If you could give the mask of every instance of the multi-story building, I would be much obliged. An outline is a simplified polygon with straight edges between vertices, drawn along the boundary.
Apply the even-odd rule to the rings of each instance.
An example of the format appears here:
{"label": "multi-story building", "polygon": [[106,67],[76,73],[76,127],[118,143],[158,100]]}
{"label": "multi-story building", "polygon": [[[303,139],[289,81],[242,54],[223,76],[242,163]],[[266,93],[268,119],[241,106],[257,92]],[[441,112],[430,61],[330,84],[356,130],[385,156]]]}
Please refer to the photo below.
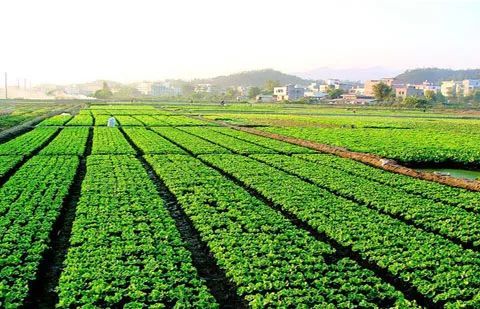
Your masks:
{"label": "multi-story building", "polygon": [[393,78],[383,78],[379,80],[366,80],[364,86],[364,95],[367,96],[374,96],[374,92],[373,90],[375,85],[377,85],[381,83],[383,83],[393,88],[401,87],[401,85],[399,85],[395,84],[395,79]]}
{"label": "multi-story building", "polygon": [[152,83],[150,82],[140,82],[142,83],[138,83],[135,88],[143,95],[151,95],[152,89]]}
{"label": "multi-story building", "polygon": [[276,101],[295,101],[300,99],[304,97],[305,89],[305,88],[295,85],[290,84],[283,87],[274,87],[274,94],[273,94]]}
{"label": "multi-story building", "polygon": [[177,96],[181,94],[181,89],[176,87],[171,87],[170,85],[161,83],[153,83],[151,87],[151,95],[154,96]]}
{"label": "multi-story building", "polygon": [[462,85],[463,94],[464,96],[468,96],[473,95],[476,90],[480,90],[480,80],[465,79],[467,80],[463,80]]}
{"label": "multi-story building", "polygon": [[424,96],[424,91],[422,88],[418,87],[415,85],[408,85],[408,83],[405,87],[401,87],[395,88],[395,91],[396,97],[401,97],[403,98],[411,96],[416,96],[421,97],[419,96]]}
{"label": "multi-story building", "polygon": [[462,90],[462,84],[461,82],[450,80],[452,81],[443,81],[441,84],[441,92],[443,96],[447,97],[451,97],[456,96],[461,94]]}
{"label": "multi-story building", "polygon": [[197,84],[195,87],[194,92],[199,93],[212,93],[217,91],[216,87],[214,85],[210,84]]}

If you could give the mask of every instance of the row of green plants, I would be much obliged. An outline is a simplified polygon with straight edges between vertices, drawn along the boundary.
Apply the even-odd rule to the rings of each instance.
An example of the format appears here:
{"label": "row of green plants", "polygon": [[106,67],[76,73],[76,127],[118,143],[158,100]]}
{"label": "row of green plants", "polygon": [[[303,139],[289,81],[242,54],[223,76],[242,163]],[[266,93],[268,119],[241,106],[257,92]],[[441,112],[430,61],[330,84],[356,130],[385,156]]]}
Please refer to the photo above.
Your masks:
{"label": "row of green plants", "polygon": [[95,127],[94,129],[92,150],[92,154],[135,154],[135,151],[130,145],[122,133],[118,128],[100,127]]}
{"label": "row of green plants", "polygon": [[57,136],[44,148],[38,154],[47,155],[77,155],[79,156],[84,154],[89,133],[89,127],[73,127],[71,128],[63,128]]}
{"label": "row of green plants", "polygon": [[89,114],[77,114],[79,115],[75,115],[72,120],[71,120],[65,125],[70,126],[92,126],[93,124],[93,117]]}
{"label": "row of green plants", "polygon": [[133,156],[112,155],[92,156],[87,158],[87,172],[84,180],[70,239],[70,245],[58,288],[59,294],[58,308],[191,308],[214,308],[219,307],[192,265],[191,255],[185,246],[176,227],[154,185],[140,162]]}
{"label": "row of green plants", "polygon": [[0,178],[4,176],[12,169],[21,161],[22,161],[23,157],[22,155],[3,155],[1,156],[0,157]]}
{"label": "row of green plants", "polygon": [[58,128],[48,127],[39,127],[41,128],[36,128],[9,141],[4,143],[0,144],[0,155],[29,155],[31,154],[40,147],[52,137],[58,130]]}
{"label": "row of green plants", "polygon": [[474,246],[478,250],[480,246],[480,215],[472,213],[458,207],[433,201],[429,199],[408,193],[400,189],[375,182],[363,177],[352,175],[333,167],[318,164],[295,157],[280,155],[253,155],[250,156],[272,166],[310,181],[317,185],[330,191],[337,195],[353,200],[359,203],[401,219],[407,220],[423,230],[432,231],[470,246]]}
{"label": "row of green plants", "polygon": [[472,164],[476,165],[480,164],[480,148],[477,137],[477,132],[457,132],[423,129],[363,128],[319,128],[297,127],[270,127],[272,128],[261,128],[266,131],[331,145],[344,147],[357,152],[371,153],[403,162],[425,163],[447,163],[452,162],[465,165]]}
{"label": "row of green plants", "polygon": [[153,131],[143,127],[129,127],[127,128],[123,128],[124,131],[134,143],[138,147],[142,150],[143,153],[150,154],[185,154],[185,151],[180,148],[164,138],[157,133]]}
{"label": "row of green plants", "polygon": [[213,143],[192,135],[176,128],[170,127],[157,127],[151,129],[156,132],[162,136],[187,149],[196,155],[201,154],[220,153],[218,154],[227,153],[232,153],[227,149],[225,148]]}
{"label": "row of green plants", "polygon": [[378,183],[387,185],[404,191],[413,194],[444,203],[457,206],[476,213],[480,213],[480,193],[444,185],[434,182],[427,181],[417,178],[389,172],[369,166],[360,162],[327,154],[307,154],[305,155],[298,155],[298,157],[307,160],[320,164],[330,166],[336,169],[344,171],[350,174],[362,177]]}
{"label": "row of green plants", "polygon": [[207,127],[183,127],[179,129],[181,130],[219,145],[232,151],[236,153],[243,154],[268,153],[275,153],[275,151],[271,149],[252,143],[242,140],[236,138],[228,135],[222,134]]}
{"label": "row of green plants", "polygon": [[204,125],[209,126],[215,125],[209,122],[185,116],[178,115],[178,116],[155,115],[154,117],[172,126],[195,126],[199,125],[200,126]]}
{"label": "row of green plants", "polygon": [[75,156],[35,156],[22,166],[0,189],[0,308],[17,308],[22,305],[29,292],[29,284],[35,279],[42,256],[49,246],[49,237],[55,222],[60,213],[65,198],[73,181],[80,160]]}
{"label": "row of green plants", "polygon": [[141,122],[146,126],[169,126],[166,122],[155,117],[151,115],[135,115],[137,116],[132,116]]}
{"label": "row of green plants", "polygon": [[269,138],[264,137],[224,127],[217,127],[213,128],[210,128],[210,130],[214,130],[223,134],[234,137],[239,140],[241,140],[256,144],[275,151],[276,152],[285,154],[304,153],[315,153],[315,151],[311,149],[288,143]]}
{"label": "row of green plants", "polygon": [[407,307],[411,304],[405,300],[402,294],[367,270],[362,268],[349,258],[340,258],[327,261],[327,257],[335,253],[333,248],[298,228],[279,213],[263,203],[213,169],[193,157],[183,155],[153,156],[147,155],[146,159],[153,167],[155,171],[175,197],[200,234],[201,239],[206,243],[220,267],[225,270],[226,276],[235,284],[237,292],[252,308],[281,307],[296,307],[351,308],[355,307],[372,308],[391,306]]}
{"label": "row of green plants", "polygon": [[205,155],[200,157],[228,173],[271,201],[277,206],[290,213],[316,230],[355,252],[363,258],[391,275],[411,285],[427,298],[439,305],[444,304],[448,307],[462,306],[473,307],[480,305],[478,294],[480,287],[480,253],[463,248],[442,237],[419,229],[362,205],[337,196],[323,189],[256,160],[236,155]]}
{"label": "row of green plants", "polygon": [[116,120],[117,120],[119,125],[124,126],[142,126],[144,125],[142,122],[130,115],[115,115]]}
{"label": "row of green plants", "polygon": [[42,121],[39,125],[40,126],[60,126],[64,125],[74,117],[69,114],[65,114],[67,115],[60,114],[62,115],[56,115],[48,118]]}

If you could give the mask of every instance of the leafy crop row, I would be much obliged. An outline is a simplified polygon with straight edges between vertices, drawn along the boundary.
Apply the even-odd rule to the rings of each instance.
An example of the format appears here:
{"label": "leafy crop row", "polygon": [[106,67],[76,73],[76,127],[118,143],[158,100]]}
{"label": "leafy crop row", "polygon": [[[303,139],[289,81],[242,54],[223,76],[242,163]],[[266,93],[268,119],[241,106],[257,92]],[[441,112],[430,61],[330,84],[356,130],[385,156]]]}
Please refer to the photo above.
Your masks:
{"label": "leafy crop row", "polygon": [[28,293],[28,284],[35,279],[38,267],[44,252],[48,247],[50,233],[59,214],[64,200],[73,181],[79,161],[76,156],[36,156],[28,161],[10,180],[6,182],[0,190],[0,307],[7,308],[16,308],[21,305]]}
{"label": "leafy crop row", "polygon": [[72,230],[71,243],[65,263],[66,267],[61,275],[59,287],[59,308],[85,307],[90,308],[162,308],[166,307],[183,308],[198,307],[205,308],[217,307],[214,299],[198,276],[192,264],[191,257],[182,240],[173,220],[170,216],[157,192],[153,183],[139,161],[131,156],[93,156],[87,158],[87,172],[83,182],[80,200],[77,206],[76,215]]}
{"label": "leafy crop row", "polygon": [[63,128],[60,132],[46,147],[41,150],[39,154],[46,155],[80,155],[84,154],[88,136],[89,134],[89,127],[79,127],[77,128]]}
{"label": "leafy crop row", "polygon": [[172,126],[180,126],[203,125],[212,126],[213,124],[209,122],[196,119],[189,117],[178,115],[180,116],[171,116],[159,115],[155,115],[154,117],[161,121],[162,121]]}
{"label": "leafy crop row", "polygon": [[227,135],[237,138],[237,139],[253,143],[276,151],[276,152],[288,154],[299,153],[314,153],[315,151],[311,149],[288,143],[269,138],[264,137],[224,127],[216,127],[210,129],[221,133]]}
{"label": "leafy crop row", "polygon": [[111,116],[109,115],[94,115],[95,121],[95,126],[107,126],[108,120]]}
{"label": "leafy crop row", "polygon": [[115,115],[115,117],[120,125],[123,126],[143,126],[143,123],[137,119],[129,115]]}
{"label": "leafy crop row", "polygon": [[19,155],[7,155],[5,156],[0,156],[0,177],[2,177],[9,171],[17,165],[23,158],[23,156]]}
{"label": "leafy crop row", "polygon": [[180,148],[164,138],[158,134],[152,131],[142,127],[137,127],[133,128],[124,128],[125,133],[129,136],[136,145],[138,147],[146,154],[183,154],[186,152]]}
{"label": "leafy crop row", "polygon": [[72,120],[72,116],[68,114],[69,115],[56,115],[52,117],[46,119],[42,121],[39,125],[40,126],[61,126],[68,122],[71,118]]}
{"label": "leafy crop row", "polygon": [[74,118],[65,125],[69,126],[92,126],[93,124],[93,117],[89,114],[79,114],[72,117]]}
{"label": "leafy crop row", "polygon": [[450,305],[480,306],[478,295],[480,288],[480,254],[463,248],[439,236],[418,229],[376,211],[337,196],[327,191],[258,161],[240,156],[232,155],[206,155],[201,157],[232,175],[260,193],[277,205],[307,223],[313,228],[358,253],[365,259],[413,286],[422,294],[438,303],[445,302]]}
{"label": "leafy crop row", "polygon": [[175,128],[167,127],[159,127],[151,129],[164,137],[184,147],[190,151],[195,154],[202,154],[225,153],[231,153],[228,149],[207,141]]}
{"label": "leafy crop row", "polygon": [[166,122],[155,117],[151,115],[138,115],[134,117],[143,123],[147,126],[170,126]]}
{"label": "leafy crop row", "polygon": [[181,130],[202,138],[206,139],[225,148],[231,150],[236,153],[243,154],[268,153],[275,153],[274,150],[245,141],[237,139],[231,136],[225,135],[218,132],[214,131],[207,127],[185,127],[180,129]]}
{"label": "leafy crop row", "polygon": [[30,154],[40,147],[50,138],[57,132],[58,128],[36,128],[31,131],[21,135],[7,142],[0,145],[0,155],[28,155]]}
{"label": "leafy crop row", "polygon": [[208,167],[193,157],[181,155],[156,156],[145,156],[156,172],[175,196],[216,259],[219,266],[225,270],[227,277],[235,283],[238,292],[253,308],[280,307],[341,307],[347,308],[358,307],[373,308],[381,306],[408,306],[409,304],[398,291],[378,278],[370,271],[362,268],[348,258],[340,258],[329,262],[325,257],[335,252],[328,244],[315,239],[303,230],[296,227],[280,214],[258,200],[213,169]]}
{"label": "leafy crop row", "polygon": [[273,166],[307,179],[318,185],[344,197],[349,198],[382,211],[411,221],[424,230],[437,232],[442,235],[453,238],[465,243],[480,247],[480,216],[455,206],[447,205],[414,195],[387,185],[381,184],[362,177],[349,174],[339,169],[302,160],[300,158],[281,155],[253,155],[253,157]]}
{"label": "leafy crop row", "polygon": [[465,164],[480,164],[480,149],[475,134],[479,131],[465,132],[457,132],[446,130],[418,129],[372,128],[300,128],[292,127],[288,128],[277,127],[273,128],[263,128],[263,130],[326,144],[344,147],[359,152],[371,153],[405,162],[431,162],[435,163],[450,162]]}
{"label": "leafy crop row", "polygon": [[94,129],[92,150],[92,154],[135,154],[135,152],[118,128],[100,127],[95,127]]}
{"label": "leafy crop row", "polygon": [[337,169],[383,184],[431,199],[458,206],[475,212],[480,214],[480,193],[452,187],[433,182],[427,181],[420,179],[384,171],[364,164],[356,161],[331,155],[321,154],[314,155],[298,155],[298,157],[307,160],[320,164],[330,166]]}

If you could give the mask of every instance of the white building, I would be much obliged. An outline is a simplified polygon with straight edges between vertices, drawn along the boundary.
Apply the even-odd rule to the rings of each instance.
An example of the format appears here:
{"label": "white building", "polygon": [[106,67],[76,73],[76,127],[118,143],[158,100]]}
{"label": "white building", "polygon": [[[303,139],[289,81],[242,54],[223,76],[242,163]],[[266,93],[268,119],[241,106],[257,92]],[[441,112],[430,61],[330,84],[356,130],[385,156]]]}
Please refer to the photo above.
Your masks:
{"label": "white building", "polygon": [[274,87],[274,93],[273,95],[277,102],[278,101],[295,101],[300,99],[304,97],[305,90],[306,89],[300,86],[291,84],[283,87]]}
{"label": "white building", "polygon": [[464,96],[468,96],[473,95],[476,90],[480,90],[480,80],[476,80],[468,79],[467,80],[463,80],[462,85],[463,94]]}
{"label": "white building", "polygon": [[151,87],[151,95],[154,96],[177,96],[181,94],[181,89],[176,87],[173,87],[167,84],[159,83],[153,83]]}
{"label": "white building", "polygon": [[152,91],[152,82],[140,82],[142,83],[138,83],[135,88],[143,95],[150,95]]}
{"label": "white building", "polygon": [[452,97],[461,94],[462,83],[457,81],[452,81],[454,80],[450,81],[443,81],[441,84],[441,92],[443,96],[448,97]]}
{"label": "white building", "polygon": [[262,103],[274,102],[274,96],[272,95],[257,95],[256,98],[256,102],[264,102]]}
{"label": "white building", "polygon": [[199,93],[209,93],[216,92],[216,87],[211,84],[197,84],[195,87],[194,92]]}

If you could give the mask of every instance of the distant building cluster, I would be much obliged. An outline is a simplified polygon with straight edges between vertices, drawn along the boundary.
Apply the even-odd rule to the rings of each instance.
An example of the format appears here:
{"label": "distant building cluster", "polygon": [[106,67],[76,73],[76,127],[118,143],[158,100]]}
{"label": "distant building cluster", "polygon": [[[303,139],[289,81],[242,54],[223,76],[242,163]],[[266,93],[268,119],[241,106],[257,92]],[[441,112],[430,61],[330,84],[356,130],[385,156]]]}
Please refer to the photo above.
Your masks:
{"label": "distant building cluster", "polygon": [[164,96],[178,96],[182,94],[181,89],[172,85],[168,82],[148,82],[144,81],[144,82],[137,83],[135,87],[138,92],[145,96],[161,97]]}

